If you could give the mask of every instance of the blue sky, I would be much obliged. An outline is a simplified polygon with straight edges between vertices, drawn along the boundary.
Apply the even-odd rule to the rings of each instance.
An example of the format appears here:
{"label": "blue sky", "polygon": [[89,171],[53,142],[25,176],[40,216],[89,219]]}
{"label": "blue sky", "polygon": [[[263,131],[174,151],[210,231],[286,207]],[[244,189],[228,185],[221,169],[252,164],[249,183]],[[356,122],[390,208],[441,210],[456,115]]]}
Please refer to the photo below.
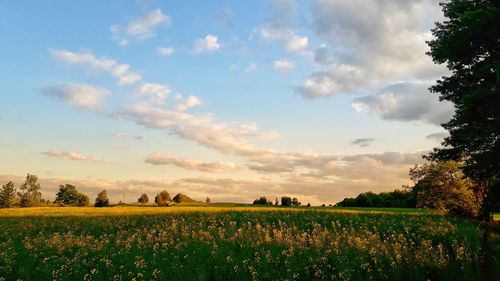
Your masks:
{"label": "blue sky", "polygon": [[71,181],[92,196],[104,187],[116,201],[124,194],[133,200],[144,192],[152,195],[164,189],[189,194],[198,199],[210,196],[213,201],[248,202],[261,195],[270,196],[292,195],[314,204],[335,202],[363,191],[388,191],[408,182],[408,168],[422,161],[420,155],[437,145],[445,134],[438,124],[450,118],[453,108],[428,92],[427,88],[446,71],[444,67],[434,65],[425,53],[432,23],[442,18],[436,1],[425,0],[403,1],[272,0],[243,2],[225,1],[166,2],[162,1],[49,1],[3,1],[0,5],[0,30],[5,38],[0,46],[0,129],[1,180],[21,182],[25,173],[36,173],[42,181],[46,196],[50,199],[59,184]]}

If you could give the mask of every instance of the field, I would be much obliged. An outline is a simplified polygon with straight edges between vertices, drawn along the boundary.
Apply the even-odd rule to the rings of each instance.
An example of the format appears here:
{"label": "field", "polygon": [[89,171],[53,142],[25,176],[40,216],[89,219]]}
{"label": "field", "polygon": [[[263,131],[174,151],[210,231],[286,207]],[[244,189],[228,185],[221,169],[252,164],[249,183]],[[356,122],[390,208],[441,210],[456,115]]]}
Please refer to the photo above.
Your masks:
{"label": "field", "polygon": [[133,206],[102,208],[37,208],[0,210],[0,280],[387,280],[481,280],[481,230],[474,222],[455,220],[434,212],[421,212],[405,209],[390,210],[378,209],[290,208],[242,206],[225,204],[170,206],[169,208]]}

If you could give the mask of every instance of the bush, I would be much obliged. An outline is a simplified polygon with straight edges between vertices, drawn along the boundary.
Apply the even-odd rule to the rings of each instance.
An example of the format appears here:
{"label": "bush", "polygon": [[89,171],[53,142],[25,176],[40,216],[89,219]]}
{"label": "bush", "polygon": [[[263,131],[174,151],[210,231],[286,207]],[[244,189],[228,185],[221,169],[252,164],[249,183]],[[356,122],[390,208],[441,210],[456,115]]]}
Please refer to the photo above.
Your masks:
{"label": "bush", "polygon": [[56,195],[55,203],[56,203],[63,206],[87,206],[89,203],[89,197],[84,194],[77,191],[75,186],[68,184],[64,184],[66,185],[59,185],[60,189]]}
{"label": "bush", "polygon": [[147,194],[142,194],[138,199],[138,203],[145,204],[147,204],[149,202],[149,198],[148,198]]}
{"label": "bush", "polygon": [[181,193],[178,193],[173,199],[174,202],[179,203],[187,203],[194,202],[196,201],[186,195]]}
{"label": "bush", "polygon": [[267,200],[268,199],[264,196],[261,196],[260,198],[253,201],[253,204],[256,205],[272,205],[272,202]]}
{"label": "bush", "polygon": [[169,193],[165,190],[156,195],[155,199],[155,203],[157,203],[159,207],[160,206],[166,206],[172,201]]}
{"label": "bush", "polygon": [[104,190],[99,193],[98,194],[96,199],[95,200],[95,207],[105,207],[109,205],[109,199],[108,199],[106,190]]}

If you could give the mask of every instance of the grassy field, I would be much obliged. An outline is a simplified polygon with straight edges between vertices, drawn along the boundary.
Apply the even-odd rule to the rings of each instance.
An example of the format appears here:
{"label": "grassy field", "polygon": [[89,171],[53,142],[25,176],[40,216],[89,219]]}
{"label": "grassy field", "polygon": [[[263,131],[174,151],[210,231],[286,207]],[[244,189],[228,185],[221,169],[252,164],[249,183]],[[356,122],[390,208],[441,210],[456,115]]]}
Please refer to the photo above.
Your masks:
{"label": "grassy field", "polygon": [[163,208],[158,207],[120,206],[105,208],[37,208],[0,210],[0,280],[303,280],[481,280],[480,263],[482,230],[473,222],[455,220],[434,212],[424,212],[407,209],[293,208],[244,206],[231,204],[192,204]]}

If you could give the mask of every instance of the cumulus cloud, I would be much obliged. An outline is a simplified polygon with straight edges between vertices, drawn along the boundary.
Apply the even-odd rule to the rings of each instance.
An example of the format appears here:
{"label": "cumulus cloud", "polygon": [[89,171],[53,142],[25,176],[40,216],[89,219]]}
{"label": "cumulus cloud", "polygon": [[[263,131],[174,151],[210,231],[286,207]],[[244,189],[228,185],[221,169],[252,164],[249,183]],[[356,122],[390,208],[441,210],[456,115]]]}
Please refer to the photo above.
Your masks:
{"label": "cumulus cloud", "polygon": [[174,48],[172,47],[157,47],[156,49],[157,53],[163,56],[169,56],[173,54],[174,52]]}
{"label": "cumulus cloud", "polygon": [[101,111],[103,108],[103,101],[105,97],[111,95],[109,91],[101,87],[92,86],[83,84],[69,83],[61,83],[46,87],[41,90],[42,94],[48,96],[53,97],[59,100],[70,104],[77,107],[82,108],[88,109],[94,111]]}
{"label": "cumulus cloud", "polygon": [[156,36],[156,29],[161,25],[167,26],[171,24],[171,20],[170,17],[162,13],[161,9],[156,9],[141,17],[136,18],[130,21],[123,26],[115,24],[110,27],[110,31],[112,35],[112,39],[118,42],[119,45],[124,46],[128,44],[130,39],[140,40],[144,40],[152,38]]}
{"label": "cumulus cloud", "polygon": [[192,95],[185,97],[184,97],[178,93],[175,98],[176,106],[175,104],[175,109],[176,111],[180,111],[182,112],[187,110],[190,108],[201,105],[202,103],[201,99],[198,98]]}
{"label": "cumulus cloud", "polygon": [[286,59],[279,59],[281,60],[276,60],[273,65],[275,69],[281,72],[288,72],[294,69],[295,68],[295,64],[293,61]]}
{"label": "cumulus cloud", "polygon": [[163,103],[167,97],[171,92],[170,88],[168,86],[160,84],[150,83],[143,83],[140,87],[136,89],[136,93],[141,96],[146,96],[150,98],[150,101],[157,103]]}
{"label": "cumulus cloud", "polygon": [[218,37],[210,34],[208,34],[205,38],[199,39],[198,39],[194,42],[194,46],[193,49],[194,53],[212,52],[217,50],[221,47],[218,41]]}
{"label": "cumulus cloud", "polygon": [[94,70],[104,71],[109,73],[118,79],[118,85],[125,85],[132,84],[142,79],[141,75],[130,71],[130,65],[126,64],[118,64],[115,60],[104,58],[96,58],[92,53],[88,52],[76,53],[65,50],[50,49],[49,51],[53,57],[60,61],[69,64],[78,64],[87,66]]}
{"label": "cumulus cloud", "polygon": [[354,140],[349,144],[353,145],[357,145],[361,147],[366,147],[370,145],[374,142],[374,139],[372,138],[359,138]]}
{"label": "cumulus cloud", "polygon": [[439,101],[438,97],[429,93],[427,84],[421,83],[402,82],[386,86],[374,95],[370,95],[357,98],[353,100],[352,104],[355,109],[359,111],[365,111],[386,120],[418,121],[438,125],[449,120],[452,116],[454,112],[454,105],[445,101]]}
{"label": "cumulus cloud", "polygon": [[185,169],[194,170],[205,172],[216,173],[221,173],[235,170],[237,167],[235,163],[229,162],[202,162],[194,159],[180,158],[171,157],[167,155],[160,153],[156,153],[151,155],[146,158],[145,162],[154,165],[174,165]]}
{"label": "cumulus cloud", "polygon": [[311,7],[312,30],[318,37],[326,43],[315,49],[314,54],[314,60],[322,67],[310,75],[296,90],[306,98],[315,98],[326,97],[338,94],[345,94],[356,93],[360,90],[369,90],[375,86],[405,79],[425,80],[438,77],[446,72],[445,67],[435,65],[425,53],[429,48],[424,41],[432,39],[430,31],[434,22],[441,17],[438,1],[430,0],[398,1],[394,0],[386,1],[378,1],[356,0],[351,1],[331,0],[313,0]]}
{"label": "cumulus cloud", "polygon": [[95,162],[100,161],[102,161],[97,158],[98,157],[85,155],[79,152],[71,152],[54,150],[52,151],[42,152],[46,155],[53,158],[64,159],[79,161],[90,161]]}

